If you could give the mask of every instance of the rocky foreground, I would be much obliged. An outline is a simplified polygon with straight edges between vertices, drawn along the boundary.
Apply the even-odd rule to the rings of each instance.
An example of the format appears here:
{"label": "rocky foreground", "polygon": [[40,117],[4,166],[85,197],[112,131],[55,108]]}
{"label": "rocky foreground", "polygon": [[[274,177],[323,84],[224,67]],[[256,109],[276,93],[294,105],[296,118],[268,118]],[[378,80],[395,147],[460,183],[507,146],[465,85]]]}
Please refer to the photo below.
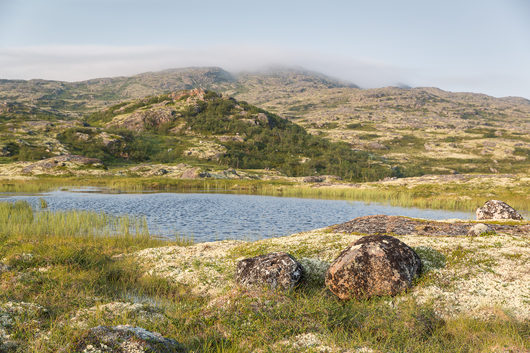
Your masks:
{"label": "rocky foreground", "polygon": [[[188,338],[166,332],[178,332],[190,322],[203,320],[204,330],[210,330],[209,319],[228,341],[254,323],[240,300],[250,300],[250,311],[260,315],[282,315],[274,310],[293,300],[288,293],[305,292],[307,305],[314,293],[338,302],[357,301],[368,308],[382,304],[399,315],[412,302],[434,308],[434,316],[419,320],[435,320],[425,325],[464,318],[476,319],[482,322],[510,322],[514,325],[526,325],[530,319],[529,301],[530,297],[530,223],[523,220],[436,221],[380,215],[363,217],[341,224],[288,236],[251,242],[232,240],[177,246],[162,246],[114,256],[114,261],[130,261],[138,264],[145,278],[160,278],[186,290],[196,301],[167,303],[142,296],[129,296],[110,302],[101,298],[89,299],[93,306],[77,308],[53,325],[66,332],[74,332],[72,341],[63,352],[191,352]],[[315,321],[314,328],[265,345],[270,349],[281,352],[382,352],[386,350],[368,345],[346,348],[333,343],[336,337],[328,336],[317,328],[324,323]],[[21,348],[11,330],[23,320],[39,328],[39,321],[51,314],[50,309],[43,305],[20,301],[0,304],[0,351],[14,352]],[[38,346],[57,339],[53,326],[51,331],[35,331],[34,336]],[[372,271],[371,279],[363,276],[353,280],[355,269],[346,265],[354,258],[372,258],[360,263],[362,275]],[[1,269],[3,281],[32,276],[32,272],[15,275],[17,269],[4,265]],[[215,322],[215,314],[235,320],[237,331],[227,328],[222,321]],[[494,352],[524,352],[518,348],[528,346],[524,341],[514,348],[490,347]],[[53,276],[53,266],[35,269],[38,276]],[[27,253],[17,258],[18,264],[35,262],[34,255]],[[342,324],[350,321],[345,317],[339,320]],[[309,313],[313,308],[298,308]],[[239,345],[238,351],[248,351]],[[352,290],[352,286],[358,286],[359,291]],[[401,267],[389,269],[387,265]],[[205,348],[197,351],[213,351]]]}
{"label": "rocky foreground", "polygon": [[[446,318],[464,313],[476,317],[485,318],[496,313],[500,310],[521,320],[530,320],[529,301],[530,295],[528,280],[530,273],[530,225],[524,221],[519,224],[489,224],[497,231],[479,236],[469,236],[468,232],[477,222],[467,222],[414,220],[403,217],[371,216],[361,218],[339,225],[283,237],[250,242],[232,240],[198,244],[185,247],[175,246],[142,250],[132,255],[142,263],[147,273],[171,279],[176,282],[188,284],[196,293],[212,295],[218,304],[229,298],[233,287],[237,262],[246,257],[280,251],[287,252],[295,256],[304,269],[307,281],[324,286],[324,278],[330,264],[348,245],[373,232],[381,233],[382,222],[387,226],[420,224],[420,231],[398,231],[392,235],[416,250],[422,261],[424,269],[417,286],[411,288],[404,296],[411,296],[422,302],[435,301],[439,314]],[[433,230],[433,235],[426,232],[429,227]],[[444,233],[439,231],[440,227],[448,230]]]}

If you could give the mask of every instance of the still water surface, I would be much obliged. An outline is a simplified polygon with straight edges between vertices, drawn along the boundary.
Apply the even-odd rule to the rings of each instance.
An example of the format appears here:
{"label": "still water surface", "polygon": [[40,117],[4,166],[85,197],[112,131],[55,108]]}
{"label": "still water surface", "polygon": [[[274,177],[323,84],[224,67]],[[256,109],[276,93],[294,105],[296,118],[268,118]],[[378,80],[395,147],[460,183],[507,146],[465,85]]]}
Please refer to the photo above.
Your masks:
{"label": "still water surface", "polygon": [[194,193],[147,193],[139,194],[94,192],[95,190],[88,189],[76,191],[57,191],[36,195],[2,194],[0,200],[25,200],[38,210],[40,197],[47,201],[49,210],[68,210],[73,209],[99,211],[115,215],[146,216],[150,233],[173,237],[177,235],[192,237],[197,242],[227,239],[239,239],[252,240],[285,235],[323,227],[347,221],[356,217],[376,214],[395,215],[432,219],[447,219],[451,218],[468,219],[472,218],[472,213],[397,207],[380,204],[348,201],[232,194]]}

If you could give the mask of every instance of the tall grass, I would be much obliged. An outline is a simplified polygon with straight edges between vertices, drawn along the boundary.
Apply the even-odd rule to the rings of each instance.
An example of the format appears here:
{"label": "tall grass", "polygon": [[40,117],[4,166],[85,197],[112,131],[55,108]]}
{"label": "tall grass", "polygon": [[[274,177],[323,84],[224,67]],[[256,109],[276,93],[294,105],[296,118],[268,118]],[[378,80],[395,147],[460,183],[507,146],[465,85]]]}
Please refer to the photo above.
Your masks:
{"label": "tall grass", "polygon": [[314,187],[283,180],[268,181],[251,180],[204,179],[194,180],[159,178],[115,177],[93,178],[77,178],[49,177],[32,180],[15,180],[3,181],[0,185],[0,192],[41,192],[53,190],[62,187],[75,187],[92,186],[108,188],[125,192],[163,191],[170,192],[223,192],[280,196],[336,199],[387,203],[394,206],[469,211],[473,211],[490,199],[499,199],[506,202],[516,209],[526,213],[530,213],[530,185],[524,184],[517,187],[492,185],[487,183],[471,184],[448,183],[442,184],[422,184],[410,187],[372,184],[367,187],[338,186],[328,187]]}
{"label": "tall grass", "polygon": [[14,203],[6,202],[0,202],[0,235],[6,236],[15,235],[39,237],[44,236],[57,236],[72,237],[79,236],[83,237],[110,236],[139,237],[149,237],[149,232],[145,218],[135,218],[128,216],[111,216],[101,212],[83,211],[74,210],[68,211],[34,211],[30,205],[25,201],[18,201]]}

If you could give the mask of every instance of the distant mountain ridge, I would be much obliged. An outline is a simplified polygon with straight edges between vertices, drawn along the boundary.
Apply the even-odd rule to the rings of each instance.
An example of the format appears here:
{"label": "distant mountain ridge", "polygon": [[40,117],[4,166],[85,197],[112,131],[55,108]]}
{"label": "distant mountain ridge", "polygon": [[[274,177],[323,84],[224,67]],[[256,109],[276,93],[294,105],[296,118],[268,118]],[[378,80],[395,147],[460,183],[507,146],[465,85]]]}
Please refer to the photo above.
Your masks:
{"label": "distant mountain ridge", "polygon": [[105,78],[98,78],[76,82],[68,82],[36,79],[32,80],[0,80],[0,101],[23,103],[36,106],[45,110],[57,110],[64,114],[75,116],[87,112],[91,112],[122,101],[187,89],[199,88],[213,90],[220,92],[237,90],[244,86],[246,80],[261,75],[264,80],[282,82],[282,84],[296,84],[316,86],[320,88],[341,87],[347,85],[324,75],[300,70],[287,70],[255,74],[248,73],[234,74],[217,67],[192,67],[179,69],[171,69],[155,72],[147,72],[132,76],[125,76]]}

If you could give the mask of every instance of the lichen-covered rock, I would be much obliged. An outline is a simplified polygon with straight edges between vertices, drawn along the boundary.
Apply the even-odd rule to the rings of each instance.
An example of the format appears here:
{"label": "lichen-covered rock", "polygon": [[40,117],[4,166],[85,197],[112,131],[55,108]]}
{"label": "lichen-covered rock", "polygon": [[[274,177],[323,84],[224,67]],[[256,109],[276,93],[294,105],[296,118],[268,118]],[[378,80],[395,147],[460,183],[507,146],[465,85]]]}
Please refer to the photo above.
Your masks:
{"label": "lichen-covered rock", "polygon": [[495,233],[495,232],[492,227],[488,225],[480,223],[478,223],[470,228],[467,234],[469,236],[478,236],[489,233]]}
{"label": "lichen-covered rock", "polygon": [[481,207],[476,210],[476,216],[478,220],[488,220],[486,219],[495,220],[504,220],[508,219],[517,220],[522,220],[523,218],[517,211],[507,204],[501,201],[497,200],[489,200]]}
{"label": "lichen-covered rock", "polygon": [[331,265],[326,274],[325,282],[330,291],[341,299],[346,300],[356,298],[369,298],[373,296],[395,295],[407,289],[411,286],[413,278],[421,273],[422,265],[419,256],[408,246],[396,238],[384,235],[371,235],[359,239],[342,252]]}
{"label": "lichen-covered rock", "polygon": [[185,352],[184,348],[175,340],[164,337],[158,333],[151,332],[139,327],[135,327],[128,325],[120,325],[112,327],[104,326],[98,326],[90,329],[75,342],[71,351],[77,353],[140,353],[144,352],[155,353],[168,353]]}
{"label": "lichen-covered rock", "polygon": [[295,258],[288,254],[283,252],[276,252],[245,259],[238,262],[236,274],[236,282],[244,286],[251,286],[255,285],[262,286],[268,286],[274,289],[290,289],[296,286],[301,281],[303,274],[303,267],[297,262]]}

